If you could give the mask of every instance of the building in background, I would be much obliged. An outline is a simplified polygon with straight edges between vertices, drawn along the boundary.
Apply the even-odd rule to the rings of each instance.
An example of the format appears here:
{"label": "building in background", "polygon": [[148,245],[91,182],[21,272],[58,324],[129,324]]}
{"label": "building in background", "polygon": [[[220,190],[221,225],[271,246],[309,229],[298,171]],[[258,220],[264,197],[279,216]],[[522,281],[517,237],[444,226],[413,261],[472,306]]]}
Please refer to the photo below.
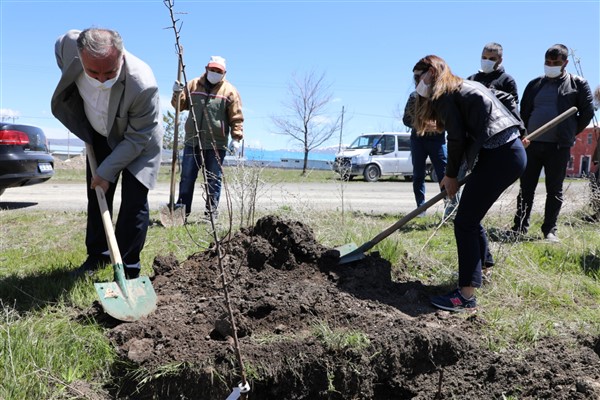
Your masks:
{"label": "building in background", "polygon": [[584,177],[589,175],[597,170],[599,166],[592,164],[592,156],[599,138],[594,135],[594,126],[589,126],[576,136],[576,140],[575,144],[571,149],[571,158],[567,167],[567,177]]}

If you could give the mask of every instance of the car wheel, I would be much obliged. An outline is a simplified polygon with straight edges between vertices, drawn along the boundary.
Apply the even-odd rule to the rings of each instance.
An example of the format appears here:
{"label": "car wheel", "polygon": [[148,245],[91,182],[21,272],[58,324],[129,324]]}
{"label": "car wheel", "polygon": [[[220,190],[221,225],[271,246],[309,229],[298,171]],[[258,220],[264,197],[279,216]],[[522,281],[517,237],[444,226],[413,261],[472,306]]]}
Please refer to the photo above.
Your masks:
{"label": "car wheel", "polygon": [[413,176],[411,175],[405,175],[403,176],[405,181],[407,182],[411,182],[413,180]]}
{"label": "car wheel", "polygon": [[374,164],[371,164],[366,167],[363,174],[365,181],[370,182],[375,182],[380,178],[381,174],[380,170],[378,166]]}
{"label": "car wheel", "polygon": [[4,193],[5,189],[6,188],[0,188],[0,196]]}

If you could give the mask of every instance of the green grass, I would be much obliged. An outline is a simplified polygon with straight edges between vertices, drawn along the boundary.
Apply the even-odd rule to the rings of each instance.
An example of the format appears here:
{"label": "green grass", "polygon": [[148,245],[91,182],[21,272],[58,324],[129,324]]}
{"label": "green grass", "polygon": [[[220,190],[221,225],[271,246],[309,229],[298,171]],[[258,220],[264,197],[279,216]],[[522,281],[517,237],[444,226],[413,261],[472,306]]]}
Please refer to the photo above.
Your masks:
{"label": "green grass", "polygon": [[[48,399],[69,398],[70,387],[80,379],[99,387],[104,381],[116,356],[102,329],[95,321],[81,318],[96,299],[92,281],[111,278],[111,266],[97,273],[93,279],[73,280],[68,273],[85,259],[84,237],[86,216],[84,212],[0,210],[0,399]],[[560,244],[550,244],[540,241],[509,243],[491,243],[496,265],[492,283],[481,290],[477,298],[481,308],[481,340],[491,350],[534,347],[543,337],[578,333],[600,335],[600,232],[596,224],[583,222],[584,209],[572,214],[562,214],[559,220]],[[457,268],[455,240],[451,224],[440,224],[440,215],[432,214],[414,220],[373,248],[392,263],[394,275],[435,286],[454,285]],[[306,222],[314,231],[318,241],[331,248],[351,241],[361,245],[397,221],[399,215],[376,215],[313,211],[289,206],[279,210],[284,217]],[[143,274],[150,274],[154,256],[172,253],[179,261],[196,252],[204,250],[212,238],[201,223],[166,229],[154,223],[150,228],[142,256]],[[368,340],[360,331],[337,331],[328,327],[328,321],[321,321],[312,333],[335,349],[360,348],[368,344]],[[260,179],[276,182],[300,178],[300,172],[287,170],[263,170]],[[486,227],[506,227],[514,209],[488,216],[483,222]],[[83,175],[58,170],[56,181],[83,181]],[[331,172],[318,171],[307,178],[325,181],[331,178]],[[165,374],[182,366],[172,365],[155,372],[140,371],[140,374]],[[531,232],[539,232],[540,216],[534,216]],[[153,211],[151,218],[158,222],[157,212]]]}

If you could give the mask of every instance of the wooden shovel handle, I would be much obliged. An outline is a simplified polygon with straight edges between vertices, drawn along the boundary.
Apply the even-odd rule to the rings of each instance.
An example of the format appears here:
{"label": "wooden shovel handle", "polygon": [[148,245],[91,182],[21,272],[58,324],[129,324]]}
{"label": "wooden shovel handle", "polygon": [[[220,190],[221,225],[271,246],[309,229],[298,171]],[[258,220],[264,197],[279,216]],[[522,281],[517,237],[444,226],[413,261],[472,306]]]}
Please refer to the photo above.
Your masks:
{"label": "wooden shovel handle", "polygon": [[[112,264],[122,264],[122,261],[112,223],[112,221],[108,207],[106,197],[104,191],[100,186],[96,186],[95,189],[98,200],[99,208],[100,206],[102,220],[111,258]],[[91,169],[92,177],[96,177],[97,163],[93,149],[90,144],[86,143],[86,150],[89,164]]]}
{"label": "wooden shovel handle", "polygon": [[[361,246],[359,251],[365,251],[370,249],[417,216],[438,202],[446,197],[446,191],[444,188],[441,192],[417,208],[407,214],[398,221]],[[566,119],[577,112],[577,107],[571,107],[530,134],[526,136],[526,139],[532,140],[540,136]],[[463,185],[469,177],[467,176],[458,182],[459,187]]]}

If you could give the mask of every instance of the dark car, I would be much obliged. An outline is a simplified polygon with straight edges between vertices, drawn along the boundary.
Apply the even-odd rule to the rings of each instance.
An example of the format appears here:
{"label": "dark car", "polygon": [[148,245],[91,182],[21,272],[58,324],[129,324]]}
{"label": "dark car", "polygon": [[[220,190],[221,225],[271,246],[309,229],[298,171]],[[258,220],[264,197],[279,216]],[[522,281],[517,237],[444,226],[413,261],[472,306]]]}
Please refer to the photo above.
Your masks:
{"label": "dark car", "polygon": [[46,137],[41,128],[27,125],[12,124],[0,122],[0,196],[8,188],[37,184],[49,180],[54,174],[54,158],[49,152]]}

